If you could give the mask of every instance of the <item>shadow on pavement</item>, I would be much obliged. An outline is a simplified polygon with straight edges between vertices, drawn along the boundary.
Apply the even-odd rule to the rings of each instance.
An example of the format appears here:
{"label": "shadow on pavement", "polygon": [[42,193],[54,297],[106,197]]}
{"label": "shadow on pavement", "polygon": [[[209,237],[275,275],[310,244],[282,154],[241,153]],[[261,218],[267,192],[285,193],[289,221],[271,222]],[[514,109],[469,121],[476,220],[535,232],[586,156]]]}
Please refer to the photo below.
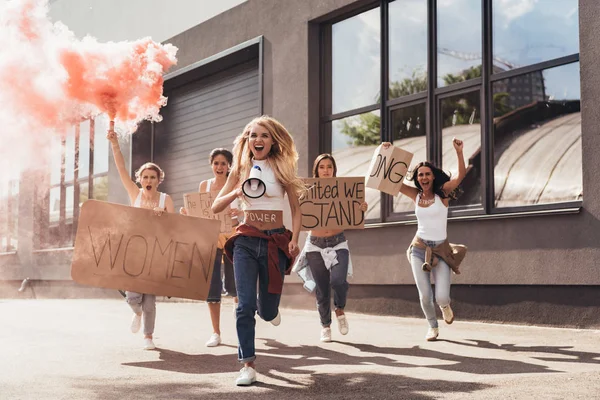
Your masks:
{"label": "shadow on pavement", "polygon": [[572,362],[594,364],[600,364],[600,353],[594,353],[571,350],[574,346],[522,346],[511,344],[496,344],[488,341],[469,339],[464,339],[468,342],[462,342],[449,340],[445,340],[446,342],[458,345],[494,350],[501,350],[509,352],[538,353],[546,353],[554,355],[559,355],[560,357],[529,356],[529,357],[545,361],[558,362]]}
{"label": "shadow on pavement", "polygon": [[[156,361],[127,363],[122,365],[190,374],[229,374],[230,381],[215,390],[221,393],[242,393],[259,389],[261,398],[272,398],[264,393],[265,389],[273,390],[273,398],[281,399],[282,392],[288,398],[309,395],[317,398],[321,395],[330,399],[348,397],[348,391],[354,395],[365,392],[367,398],[399,398],[422,399],[436,398],[436,393],[462,392],[469,393],[492,387],[487,384],[471,382],[457,382],[450,380],[427,379],[426,375],[421,379],[405,376],[404,369],[419,367],[481,375],[523,374],[557,372],[544,365],[532,364],[516,360],[481,358],[443,352],[417,346],[409,348],[384,347],[337,341],[339,345],[348,346],[360,351],[344,352],[338,348],[334,350],[326,347],[310,345],[288,346],[274,339],[261,339],[268,350],[257,350],[257,370],[259,374],[259,382],[251,388],[242,389],[234,387],[234,380],[240,367],[233,354],[201,354],[193,355],[159,348],[160,359]],[[399,361],[398,356],[414,357],[421,359],[418,364]],[[519,348],[513,345],[503,345],[498,349],[513,348]],[[496,348],[494,344],[488,343],[489,348]],[[445,341],[461,345],[466,343]],[[203,390],[211,389],[203,386]],[[203,396],[210,393],[204,391]]]}

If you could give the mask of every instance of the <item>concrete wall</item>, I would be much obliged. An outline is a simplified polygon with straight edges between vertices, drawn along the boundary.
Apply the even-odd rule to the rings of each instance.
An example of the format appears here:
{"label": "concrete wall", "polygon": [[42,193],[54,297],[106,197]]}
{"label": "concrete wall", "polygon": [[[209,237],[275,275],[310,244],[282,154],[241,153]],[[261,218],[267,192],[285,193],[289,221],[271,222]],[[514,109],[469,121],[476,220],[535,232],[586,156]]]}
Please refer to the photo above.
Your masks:
{"label": "concrete wall", "polygon": [[[600,285],[600,269],[596,268],[596,261],[600,256],[600,247],[598,242],[600,203],[597,196],[600,182],[592,176],[600,168],[600,135],[596,134],[596,120],[591,121],[589,115],[597,93],[590,93],[600,82],[590,71],[597,61],[585,52],[596,53],[591,36],[586,36],[598,23],[590,17],[599,6],[595,1],[582,1],[581,17],[582,78],[587,82],[584,89],[583,135],[584,139],[584,206],[580,213],[565,215],[545,215],[498,219],[475,219],[468,221],[449,221],[449,238],[454,242],[468,244],[470,251],[463,267],[464,273],[453,280],[457,284],[572,285]],[[318,39],[309,22],[347,6],[361,5],[365,3],[339,0],[312,0],[292,3],[270,0],[251,0],[168,40],[181,49],[178,69],[260,35],[264,35],[264,98],[265,112],[279,119],[294,135],[300,156],[300,174],[307,175],[318,148],[317,113],[310,107],[318,101],[318,91],[308,92],[317,77],[309,73],[311,64],[319,54],[308,55]],[[385,226],[359,231],[348,231],[355,271],[354,284],[413,284],[413,279],[404,252],[416,230],[415,225],[389,224]],[[215,39],[203,46],[195,45],[208,35]]]}

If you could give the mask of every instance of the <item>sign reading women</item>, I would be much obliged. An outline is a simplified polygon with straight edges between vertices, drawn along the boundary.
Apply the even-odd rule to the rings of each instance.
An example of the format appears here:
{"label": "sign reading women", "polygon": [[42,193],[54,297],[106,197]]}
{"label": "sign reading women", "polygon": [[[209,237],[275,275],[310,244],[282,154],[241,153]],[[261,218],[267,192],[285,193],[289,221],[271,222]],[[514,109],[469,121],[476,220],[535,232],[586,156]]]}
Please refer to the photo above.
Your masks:
{"label": "sign reading women", "polygon": [[211,279],[216,252],[220,225],[220,221],[201,218],[192,218],[178,214],[164,213],[158,217],[152,210],[131,207],[92,200],[88,200],[82,206],[75,243],[71,271],[72,278],[78,283],[102,288],[121,289],[143,293],[201,300],[206,300]]}
{"label": "sign reading women", "polygon": [[366,187],[375,189],[391,195],[396,196],[399,192],[413,157],[413,154],[402,149],[392,146],[386,149],[381,145],[376,148],[368,171]]}
{"label": "sign reading women", "polygon": [[301,197],[300,202],[302,217],[302,230],[323,229],[364,229],[364,214],[360,207],[365,197],[365,183],[363,177],[339,177],[337,178],[305,178],[304,180],[308,191]]}

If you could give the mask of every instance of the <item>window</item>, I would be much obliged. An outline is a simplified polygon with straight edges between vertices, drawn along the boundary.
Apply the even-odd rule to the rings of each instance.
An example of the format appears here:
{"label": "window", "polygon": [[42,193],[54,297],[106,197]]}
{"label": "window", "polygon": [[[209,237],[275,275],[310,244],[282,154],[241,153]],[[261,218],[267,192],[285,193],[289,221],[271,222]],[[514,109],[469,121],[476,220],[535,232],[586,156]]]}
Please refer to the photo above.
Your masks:
{"label": "window", "polygon": [[18,210],[20,167],[13,165],[9,165],[5,162],[0,164],[1,171],[0,176],[0,253],[16,251],[18,246],[18,238],[17,234],[18,222]]}
{"label": "window", "polygon": [[105,117],[100,117],[95,120],[87,120],[70,128],[63,137],[55,139],[52,144],[50,167],[47,190],[42,189],[37,195],[43,199],[42,204],[38,212],[38,223],[39,237],[35,247],[42,249],[72,246],[77,227],[79,212],[82,203],[89,199],[108,200],[108,143],[105,137],[108,126],[108,122]]}
{"label": "window", "polygon": [[527,75],[534,84],[520,85],[519,89],[527,93],[526,100],[511,95],[505,90],[511,85],[505,80],[496,81],[493,86],[494,106],[494,196],[496,207],[505,207],[567,202],[582,199],[582,163],[579,62],[558,67],[532,72]]}
{"label": "window", "polygon": [[[452,142],[453,136],[463,139],[467,174],[461,185],[461,197],[451,203],[450,215],[466,215],[561,208],[579,204],[582,198],[582,181],[578,14],[578,0],[519,1],[497,0],[381,0],[371,8],[322,25],[321,78],[321,150],[333,152],[341,175],[364,175],[376,146],[382,141],[389,141],[415,154],[409,170],[420,161],[429,160],[451,174],[457,174],[457,161]],[[367,195],[369,206],[366,222],[414,219],[414,204],[402,195],[394,197],[371,190]]]}

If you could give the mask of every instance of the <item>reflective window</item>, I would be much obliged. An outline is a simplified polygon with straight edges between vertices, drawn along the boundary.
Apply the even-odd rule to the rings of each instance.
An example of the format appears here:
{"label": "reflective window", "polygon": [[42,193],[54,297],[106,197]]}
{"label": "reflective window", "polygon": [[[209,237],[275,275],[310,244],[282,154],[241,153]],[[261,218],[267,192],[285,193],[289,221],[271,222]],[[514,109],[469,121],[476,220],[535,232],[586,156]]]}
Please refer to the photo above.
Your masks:
{"label": "reflective window", "polygon": [[542,1],[528,0],[493,0],[493,44],[494,72],[500,72],[545,61],[580,52],[579,51],[578,0],[546,0]]}
{"label": "reflective window", "polygon": [[[414,154],[409,170],[410,172],[416,164],[427,159],[426,134],[426,107],[424,103],[420,103],[391,111],[391,121],[393,140],[394,146],[401,148],[409,152]],[[401,194],[393,198],[393,212],[414,212],[414,204],[411,199]],[[414,186],[412,181],[405,180],[403,184]]]}
{"label": "reflective window", "polygon": [[[332,154],[336,161],[338,176],[364,176],[369,167],[375,149],[381,142],[379,110],[373,112],[357,115],[332,122]],[[366,215],[366,219],[371,219],[380,218],[380,192],[370,188],[366,188],[365,197],[368,204],[368,209]]]}
{"label": "reflective window", "polygon": [[437,69],[437,86],[441,87],[479,77],[481,76],[482,54],[481,48],[482,44],[481,19],[481,0],[438,0],[437,17]]}
{"label": "reflective window", "polygon": [[395,98],[427,90],[427,0],[398,0],[389,4],[389,98]]}
{"label": "reflective window", "polygon": [[463,155],[467,173],[460,187],[460,197],[449,204],[452,206],[481,204],[481,133],[480,92],[476,91],[440,99],[440,107],[441,113],[440,117],[442,144],[442,169],[452,177],[458,173],[458,161],[453,142],[454,137],[463,141]]}
{"label": "reflective window", "polygon": [[495,82],[493,86],[494,96],[494,149],[495,203],[497,207],[506,207],[580,200],[582,196],[582,164],[579,63],[566,65],[532,73],[518,77]]}
{"label": "reflective window", "polygon": [[332,25],[332,113],[338,113],[362,107],[378,102],[380,81],[380,11],[379,7]]}

